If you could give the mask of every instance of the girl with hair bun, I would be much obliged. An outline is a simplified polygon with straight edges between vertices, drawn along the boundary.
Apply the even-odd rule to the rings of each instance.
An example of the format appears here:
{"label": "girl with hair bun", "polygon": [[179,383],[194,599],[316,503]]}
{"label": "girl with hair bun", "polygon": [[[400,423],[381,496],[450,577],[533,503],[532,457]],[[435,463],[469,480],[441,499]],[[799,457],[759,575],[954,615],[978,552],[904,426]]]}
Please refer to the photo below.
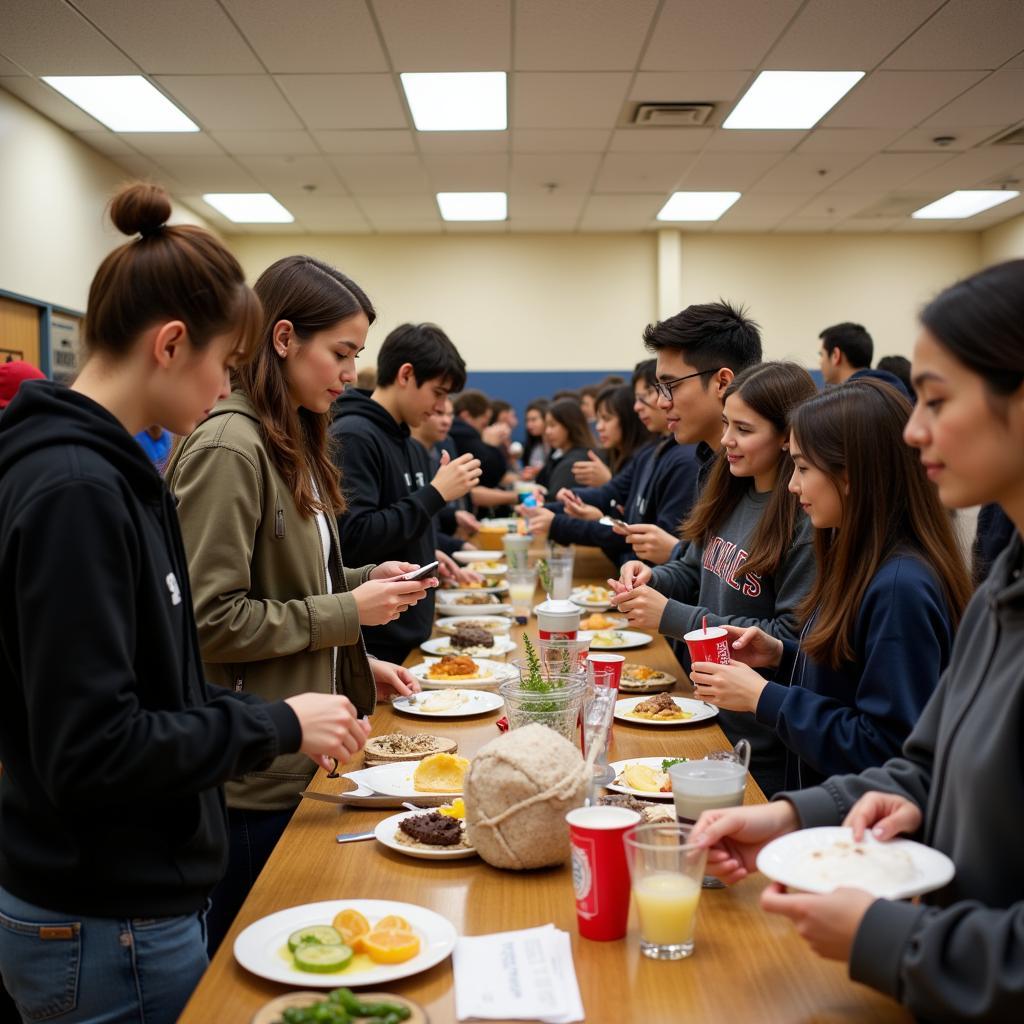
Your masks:
{"label": "girl with hair bun", "polygon": [[228,852],[222,783],[298,750],[321,762],[353,756],[369,731],[347,697],[307,693],[272,702],[208,684],[203,677],[189,578],[174,502],[134,435],[152,423],[185,435],[228,393],[228,373],[249,360],[260,330],[260,305],[234,257],[209,233],[194,226],[169,226],[170,199],[157,185],[135,184],[118,191],[109,210],[118,230],[135,238],[107,255],[91,283],[84,329],[87,360],[70,390],[41,380],[23,388],[0,420],[0,809],[0,972],[24,1019],[175,1021],[207,964],[203,918],[210,891],[222,876]]}

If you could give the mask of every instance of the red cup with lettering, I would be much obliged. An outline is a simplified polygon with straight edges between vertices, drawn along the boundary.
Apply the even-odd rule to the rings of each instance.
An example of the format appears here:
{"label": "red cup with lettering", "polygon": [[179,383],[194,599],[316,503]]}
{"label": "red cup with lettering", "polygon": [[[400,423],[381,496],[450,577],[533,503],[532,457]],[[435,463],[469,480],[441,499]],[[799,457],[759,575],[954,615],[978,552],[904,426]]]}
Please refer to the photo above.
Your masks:
{"label": "red cup with lettering", "polygon": [[626,937],[630,900],[630,879],[623,839],[624,835],[642,819],[638,812],[618,807],[591,806],[574,809],[565,816],[570,830],[573,884],[576,900],[578,926],[581,937],[599,941],[613,941]]}
{"label": "red cup with lettering", "polygon": [[576,640],[580,623],[580,608],[571,601],[551,599],[537,605],[538,635],[543,640]]}
{"label": "red cup with lettering", "polygon": [[589,679],[595,687],[611,687],[617,690],[620,684],[625,658],[621,655],[590,652],[587,658],[587,669]]}
{"label": "red cup with lettering", "polygon": [[727,630],[721,627],[710,627],[689,632],[684,635],[684,639],[687,645],[692,663],[703,662],[725,665],[730,664],[730,658],[728,636]]}

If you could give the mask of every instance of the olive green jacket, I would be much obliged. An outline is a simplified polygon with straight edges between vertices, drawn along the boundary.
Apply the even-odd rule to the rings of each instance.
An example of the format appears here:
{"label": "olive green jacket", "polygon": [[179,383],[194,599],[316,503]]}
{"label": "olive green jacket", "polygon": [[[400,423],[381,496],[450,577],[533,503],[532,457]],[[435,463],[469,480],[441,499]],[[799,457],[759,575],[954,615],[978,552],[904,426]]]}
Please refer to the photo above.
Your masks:
{"label": "olive green jacket", "polygon": [[[346,694],[362,716],[375,710],[375,686],[361,635],[356,604],[349,591],[366,580],[373,566],[352,570],[343,568],[335,515],[325,516],[330,529],[333,592],[328,594],[322,544],[315,517],[302,516],[265,446],[255,412],[245,395],[235,391],[178,447],[166,470],[167,483],[176,498],[188,562],[204,668],[209,681],[273,701],[309,691]],[[251,773],[226,785],[229,807],[272,810],[292,808],[316,769],[312,761],[301,753],[277,757],[266,771]],[[337,668],[332,674],[332,650],[337,648]]]}

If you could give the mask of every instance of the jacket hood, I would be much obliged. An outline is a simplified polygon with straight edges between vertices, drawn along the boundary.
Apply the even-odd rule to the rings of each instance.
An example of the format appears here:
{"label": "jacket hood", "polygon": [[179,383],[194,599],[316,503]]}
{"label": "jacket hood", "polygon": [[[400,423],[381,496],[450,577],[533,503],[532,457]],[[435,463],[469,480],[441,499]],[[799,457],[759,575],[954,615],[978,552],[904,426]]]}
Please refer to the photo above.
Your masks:
{"label": "jacket hood", "polygon": [[244,415],[259,423],[259,418],[248,396],[243,392],[236,389],[231,392],[228,397],[220,401],[215,405],[207,419],[211,419],[217,416],[236,413]]}
{"label": "jacket hood", "polygon": [[70,445],[82,446],[94,450],[123,474],[141,500],[160,502],[163,492],[162,479],[141,446],[112,414],[90,398],[51,381],[30,381],[23,385],[0,419],[0,474],[4,473],[12,464],[39,449]]}
{"label": "jacket hood", "polygon": [[361,417],[369,420],[376,426],[397,440],[403,441],[411,436],[409,427],[404,423],[398,423],[382,405],[371,398],[369,392],[357,389],[348,389],[333,405],[336,420],[351,417]]}

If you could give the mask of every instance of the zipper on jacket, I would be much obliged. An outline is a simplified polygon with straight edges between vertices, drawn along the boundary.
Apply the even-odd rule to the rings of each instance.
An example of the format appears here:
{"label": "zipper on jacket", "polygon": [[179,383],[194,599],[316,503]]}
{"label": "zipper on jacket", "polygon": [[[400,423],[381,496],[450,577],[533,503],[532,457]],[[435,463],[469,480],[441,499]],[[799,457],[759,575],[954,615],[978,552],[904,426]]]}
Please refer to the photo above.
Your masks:
{"label": "zipper on jacket", "polygon": [[285,513],[283,507],[277,507],[275,514],[275,535],[276,539],[283,539],[285,535]]}

